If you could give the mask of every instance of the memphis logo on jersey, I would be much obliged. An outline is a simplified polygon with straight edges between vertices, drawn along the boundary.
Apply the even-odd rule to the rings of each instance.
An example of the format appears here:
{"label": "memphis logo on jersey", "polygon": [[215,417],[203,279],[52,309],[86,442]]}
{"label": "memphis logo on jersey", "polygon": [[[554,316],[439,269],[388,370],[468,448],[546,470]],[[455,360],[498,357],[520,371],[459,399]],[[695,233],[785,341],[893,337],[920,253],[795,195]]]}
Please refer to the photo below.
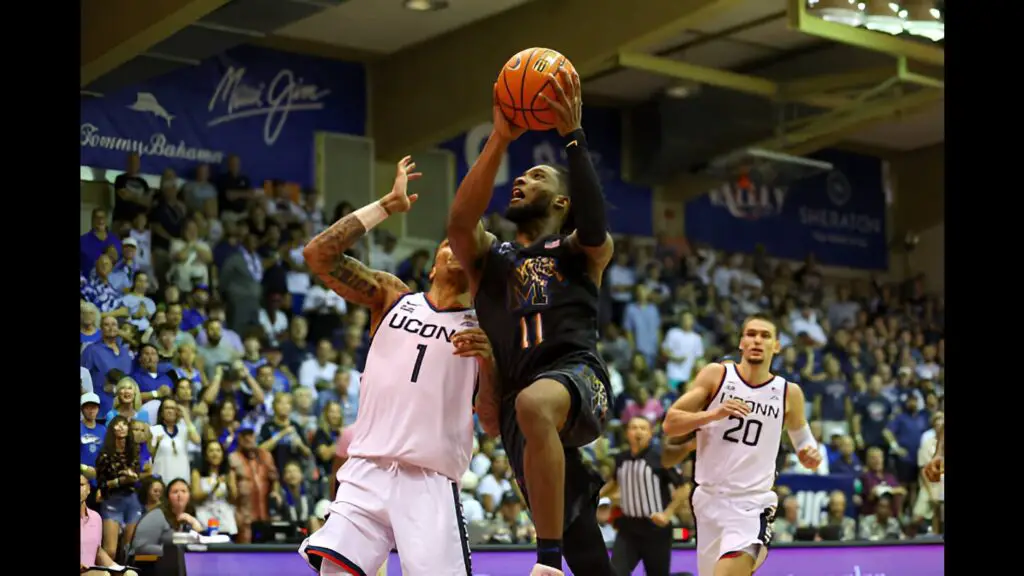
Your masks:
{"label": "memphis logo on jersey", "polygon": [[563,283],[565,279],[559,271],[557,259],[547,256],[526,257],[519,261],[514,270],[514,280],[513,295],[518,308],[529,306],[546,306],[549,302],[549,285],[553,282]]}

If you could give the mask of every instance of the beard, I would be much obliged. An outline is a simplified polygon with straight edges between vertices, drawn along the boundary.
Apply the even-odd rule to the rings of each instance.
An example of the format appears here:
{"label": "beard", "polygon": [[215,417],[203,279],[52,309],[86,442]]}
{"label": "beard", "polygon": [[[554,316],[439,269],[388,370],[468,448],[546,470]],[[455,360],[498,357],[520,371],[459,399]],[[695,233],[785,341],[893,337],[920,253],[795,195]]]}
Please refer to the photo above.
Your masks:
{"label": "beard", "polygon": [[758,357],[760,358],[747,358],[745,359],[748,364],[753,365],[760,365],[764,363],[766,358],[762,357]]}
{"label": "beard", "polygon": [[530,203],[510,206],[505,210],[504,217],[521,228],[537,221],[542,220],[548,216],[548,208],[546,203]]}

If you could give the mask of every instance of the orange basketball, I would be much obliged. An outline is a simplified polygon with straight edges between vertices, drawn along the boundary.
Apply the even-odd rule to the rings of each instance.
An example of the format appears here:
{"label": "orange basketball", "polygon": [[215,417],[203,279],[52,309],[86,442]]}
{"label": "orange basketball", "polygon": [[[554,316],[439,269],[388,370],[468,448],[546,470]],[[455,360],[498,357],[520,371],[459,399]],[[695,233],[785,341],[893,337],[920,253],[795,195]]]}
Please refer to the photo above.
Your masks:
{"label": "orange basketball", "polygon": [[[555,113],[539,95],[543,93],[551,99],[557,101],[557,91],[551,84],[550,74],[556,74],[560,68],[567,68],[570,73],[576,73],[571,61],[557,51],[545,48],[529,48],[514,55],[505,65],[499,74],[495,88],[495,95],[506,118],[514,124],[533,130],[548,130],[554,128],[555,120]],[[568,90],[569,86],[562,86]]]}

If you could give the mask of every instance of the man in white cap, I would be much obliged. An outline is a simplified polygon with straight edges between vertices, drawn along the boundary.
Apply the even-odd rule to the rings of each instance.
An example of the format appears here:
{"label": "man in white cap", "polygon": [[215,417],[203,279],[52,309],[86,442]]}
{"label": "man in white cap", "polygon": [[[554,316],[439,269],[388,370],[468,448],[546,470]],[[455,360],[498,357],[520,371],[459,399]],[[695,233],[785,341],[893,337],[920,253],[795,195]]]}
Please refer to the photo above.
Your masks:
{"label": "man in white cap", "polygon": [[95,481],[95,464],[106,433],[106,427],[96,422],[100,407],[100,400],[98,395],[92,392],[81,395],[80,401],[82,418],[80,424],[80,465],[81,473],[91,481]]}
{"label": "man in white cap", "polygon": [[117,261],[110,274],[110,281],[112,286],[123,293],[131,289],[136,272],[139,271],[140,265],[137,258],[138,246],[136,239],[129,237],[122,240],[122,251],[120,260]]}

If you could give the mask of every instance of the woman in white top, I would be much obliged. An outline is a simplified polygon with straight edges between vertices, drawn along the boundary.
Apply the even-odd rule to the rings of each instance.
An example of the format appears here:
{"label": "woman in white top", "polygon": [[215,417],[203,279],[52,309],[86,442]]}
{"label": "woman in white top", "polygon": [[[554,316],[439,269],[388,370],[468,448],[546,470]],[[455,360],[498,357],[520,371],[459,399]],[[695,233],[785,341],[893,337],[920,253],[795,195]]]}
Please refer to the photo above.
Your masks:
{"label": "woman in white top", "polygon": [[187,411],[172,398],[168,397],[162,400],[158,411],[157,422],[151,429],[150,451],[153,459],[153,474],[160,476],[166,484],[176,479],[182,479],[188,481],[191,477],[188,453],[188,441],[199,443],[202,439],[190,420]]}
{"label": "woman in white top", "polygon": [[170,254],[173,263],[169,273],[169,281],[176,285],[184,293],[190,293],[194,285],[209,284],[209,266],[213,261],[212,251],[207,243],[198,237],[198,226],[194,220],[190,219],[183,224],[182,239],[172,239],[170,247]]}
{"label": "woman in white top", "polygon": [[211,520],[215,519],[219,524],[219,533],[233,536],[237,534],[237,526],[235,516],[236,510],[233,503],[238,496],[237,481],[234,470],[230,469],[224,450],[217,440],[208,440],[203,448],[203,456],[200,469],[192,469],[192,500],[196,506],[196,517],[203,526],[209,526]]}

